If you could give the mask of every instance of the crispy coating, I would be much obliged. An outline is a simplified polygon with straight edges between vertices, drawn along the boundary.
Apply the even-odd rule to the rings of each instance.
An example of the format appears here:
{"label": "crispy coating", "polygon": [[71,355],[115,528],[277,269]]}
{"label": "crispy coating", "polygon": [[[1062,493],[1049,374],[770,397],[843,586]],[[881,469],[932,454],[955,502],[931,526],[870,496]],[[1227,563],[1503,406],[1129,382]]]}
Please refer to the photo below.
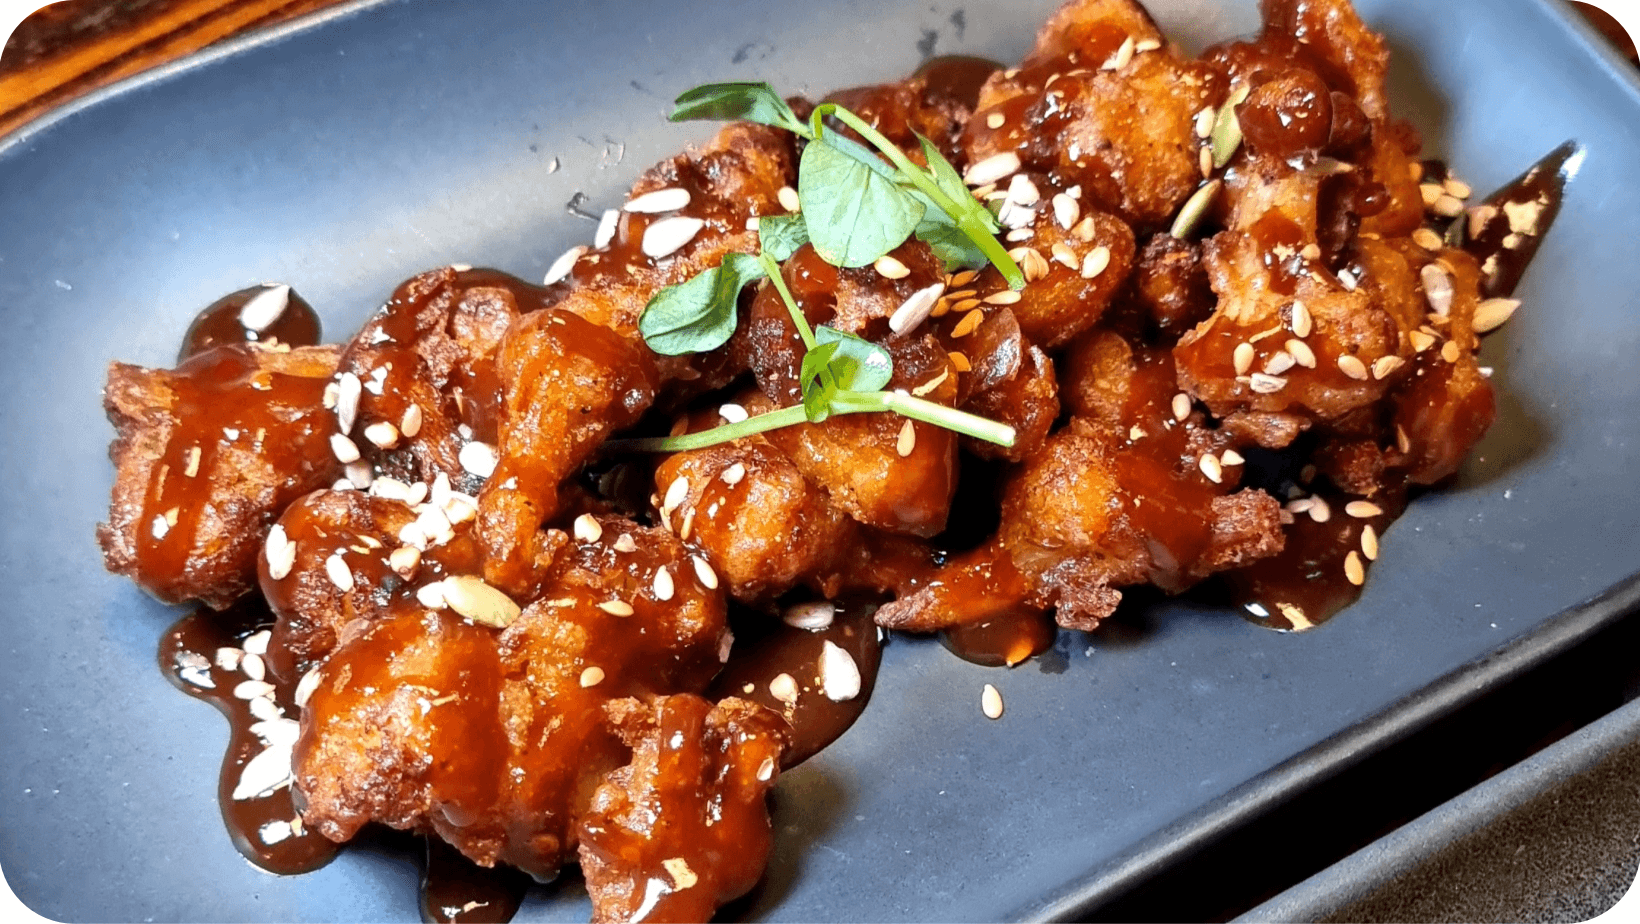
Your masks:
{"label": "crispy coating", "polygon": [[510,327],[501,347],[499,362],[503,393],[497,463],[479,495],[478,536],[486,554],[485,577],[492,583],[520,594],[538,577],[531,564],[539,553],[539,527],[559,511],[558,484],[581,466],[610,433],[635,423],[653,401],[658,376],[646,348],[557,307],[529,315]]}
{"label": "crispy coating", "polygon": [[152,370],[121,363],[110,364],[103,404],[117,435],[109,450],[116,469],[108,522],[98,526],[97,535],[108,570],[128,577],[161,601],[174,604],[196,599],[217,609],[225,608],[255,585],[256,555],[268,530],[285,506],[308,492],[330,484],[341,472],[328,442],[332,419],[321,400],[325,384],[335,369],[339,352],[334,346],[278,351],[247,344],[219,347],[187,360],[174,370]]}
{"label": "crispy coating", "polygon": [[1158,233],[1148,241],[1137,259],[1133,278],[1135,295],[1158,330],[1166,337],[1178,337],[1211,315],[1214,305],[1214,297],[1201,261],[1201,250],[1197,243]]}
{"label": "crispy coating", "polygon": [[[859,531],[855,522],[830,501],[826,492],[810,483],[789,457],[760,436],[670,456],[655,470],[655,495],[660,501],[658,516],[687,543],[703,551],[735,598],[746,602],[765,602],[832,568]],[[677,504],[670,507],[675,491],[682,491]]]}
{"label": "crispy coating", "polygon": [[[1182,58],[1164,44],[1147,12],[1127,0],[1092,0],[1063,6],[1039,33],[1036,47],[1021,69],[995,74],[982,92],[979,106],[964,131],[963,145],[971,165],[1003,153],[1017,153],[1028,169],[1054,174],[1070,185],[1080,185],[1091,203],[1097,203],[1143,229],[1164,226],[1200,183],[1197,151],[1201,145],[1191,126],[1198,111],[1221,103],[1228,89],[1219,70]],[[990,125],[992,113],[1003,117],[997,128]],[[1145,42],[1150,50],[1136,51],[1138,42]],[[1124,63],[1122,47],[1130,39]]]}
{"label": "crispy coating", "polygon": [[678,694],[643,702],[636,699],[616,700],[606,706],[612,726],[633,753],[631,762],[607,775],[580,821],[580,860],[593,904],[593,922],[709,920],[720,906],[750,890],[760,878],[773,842],[765,795],[773,787],[790,732],[778,714],[754,702],[730,697],[715,704],[696,696]]}
{"label": "crispy coating", "polygon": [[442,473],[461,491],[476,492],[483,480],[462,466],[459,453],[470,442],[496,443],[502,385],[497,364],[500,343],[512,322],[521,316],[547,307],[557,300],[557,294],[495,270],[459,270],[447,267],[417,275],[399,286],[347,346],[338,371],[358,380],[348,387],[358,398],[354,421],[347,433],[376,470],[406,483],[430,480]]}
{"label": "crispy coating", "polygon": [[[482,866],[504,861],[546,881],[575,853],[576,820],[604,775],[626,761],[626,749],[606,726],[602,708],[611,698],[703,688],[728,651],[723,596],[703,582],[683,547],[668,533],[602,517],[597,540],[574,542],[559,556],[548,585],[504,630],[474,624],[447,610],[431,610],[401,598],[375,618],[347,623],[337,647],[324,663],[304,716],[294,764],[305,821],[336,841],[350,838],[367,820],[436,833]],[[664,585],[655,576],[664,569],[672,579]]]}

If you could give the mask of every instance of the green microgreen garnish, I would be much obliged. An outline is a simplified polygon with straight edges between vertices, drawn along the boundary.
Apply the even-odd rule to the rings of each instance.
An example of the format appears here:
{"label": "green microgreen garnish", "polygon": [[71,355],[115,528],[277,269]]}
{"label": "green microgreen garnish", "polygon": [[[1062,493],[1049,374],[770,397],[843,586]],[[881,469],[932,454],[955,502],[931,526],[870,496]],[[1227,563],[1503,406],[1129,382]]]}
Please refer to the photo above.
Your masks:
{"label": "green microgreen garnish", "polygon": [[[893,376],[893,362],[887,350],[851,333],[825,326],[811,327],[785,284],[779,265],[808,243],[825,262],[844,267],[869,266],[914,235],[927,243],[948,270],[994,264],[1016,291],[1024,285],[1024,274],[995,237],[1001,226],[932,143],[918,135],[928,167],[918,166],[875,128],[836,104],[821,104],[805,124],[766,83],[730,83],[698,87],[679,96],[673,119],[747,120],[788,130],[808,140],[799,164],[798,194],[802,207],[798,214],[759,217],[760,254],[728,253],[719,266],[654,294],[639,319],[639,331],[651,349],[667,356],[714,350],[726,343],[736,329],[738,296],[745,285],[766,279],[778,291],[805,348],[799,371],[802,403],[691,435],[619,441],[620,449],[667,452],[697,449],[780,428],[846,414],[891,412],[1009,447],[1016,437],[1012,427],[901,392],[883,391]],[[825,125],[832,117],[868,140],[882,156]]]}

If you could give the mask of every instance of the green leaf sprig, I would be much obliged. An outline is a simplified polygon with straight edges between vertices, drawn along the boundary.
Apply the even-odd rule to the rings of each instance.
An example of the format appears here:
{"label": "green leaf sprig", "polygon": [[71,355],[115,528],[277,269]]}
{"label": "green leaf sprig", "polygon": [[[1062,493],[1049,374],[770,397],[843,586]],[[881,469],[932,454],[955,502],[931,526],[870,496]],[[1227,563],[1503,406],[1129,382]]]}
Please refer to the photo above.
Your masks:
{"label": "green leaf sprig", "polygon": [[[932,142],[917,134],[928,167],[918,166],[878,130],[849,110],[831,102],[818,106],[805,123],[768,84],[759,82],[708,84],[679,95],[671,120],[745,120],[787,130],[809,141],[800,159],[798,193],[809,241],[824,260],[840,267],[868,266],[914,234],[932,247],[948,268],[977,268],[988,262],[996,267],[1013,290],[1024,288],[1024,274],[995,236],[1001,229],[995,217],[972,195],[960,175]],[[835,118],[867,140],[876,151],[826,127],[827,118]]]}
{"label": "green leaf sprig", "polygon": [[[799,369],[802,403],[698,433],[618,442],[618,448],[664,452],[697,449],[780,428],[855,413],[890,412],[1009,447],[1016,437],[1012,427],[900,392],[883,390],[893,377],[893,361],[885,349],[850,333],[823,325],[812,329],[784,282],[779,265],[806,244],[833,266],[869,266],[915,233],[948,267],[994,264],[1016,290],[1024,285],[1023,274],[995,237],[999,227],[994,216],[971,195],[959,174],[930,141],[918,136],[929,166],[920,168],[866,122],[836,104],[822,104],[805,124],[766,83],[704,85],[680,96],[672,119],[742,119],[789,130],[809,140],[799,164],[799,214],[759,218],[760,254],[728,253],[719,266],[655,293],[639,318],[639,330],[649,347],[662,355],[685,355],[720,348],[736,330],[738,297],[745,285],[767,279],[778,292],[806,349]],[[851,127],[888,157],[888,162],[857,142],[823,126],[828,115]]]}

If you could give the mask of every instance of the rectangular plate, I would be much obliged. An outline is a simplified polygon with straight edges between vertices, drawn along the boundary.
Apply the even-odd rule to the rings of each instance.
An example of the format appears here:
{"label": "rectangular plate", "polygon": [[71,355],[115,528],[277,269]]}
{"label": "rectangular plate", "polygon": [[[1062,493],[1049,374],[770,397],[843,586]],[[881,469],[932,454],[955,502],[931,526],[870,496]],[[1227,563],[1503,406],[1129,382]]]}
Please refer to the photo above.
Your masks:
{"label": "rectangular plate", "polygon": [[[414,920],[417,865],[393,849],[353,849],[314,875],[275,879],[250,868],[227,842],[214,800],[225,729],[211,709],[176,694],[155,668],[156,639],[177,615],[103,570],[92,538],[111,484],[99,392],[108,360],[168,366],[189,318],[222,293],[265,280],[289,281],[320,310],[333,337],[351,332],[403,277],[446,262],[486,263],[532,279],[593,227],[564,209],[578,192],[592,211],[615,205],[639,170],[711,130],[663,121],[675,92],[708,80],[767,79],[785,91],[814,93],[903,76],[929,51],[1018,60],[1053,0],[961,5],[950,0],[855,0],[562,3],[498,0],[481,4],[370,2],[117,88],[0,145],[0,305],[9,335],[1,339],[0,594],[6,670],[0,680],[0,863],[12,888],[38,912],[58,920]],[[1361,603],[1319,631],[1289,637],[1256,629],[1229,612],[1178,601],[1131,612],[1094,636],[1066,632],[1057,651],[1013,671],[976,668],[925,640],[894,640],[867,716],[833,748],[783,779],[775,795],[778,850],[748,914],[767,919],[981,919],[1073,913],[1144,875],[1146,870],[1601,625],[1633,602],[1640,561],[1640,494],[1625,479],[1640,471],[1640,259],[1640,199],[1631,168],[1640,145],[1640,97],[1633,82],[1541,0],[1364,0],[1364,15],[1393,45],[1395,102],[1481,191],[1496,186],[1569,137],[1589,154],[1522,293],[1527,305],[1484,349],[1500,392],[1500,419],[1452,489],[1423,498],[1390,531]],[[1256,26],[1253,3],[1158,0],[1157,18],[1192,50]],[[520,919],[586,920],[585,896],[574,888],[536,890]],[[1009,711],[994,723],[979,714],[979,688],[999,686]],[[1584,605],[1619,584],[1620,596]]]}

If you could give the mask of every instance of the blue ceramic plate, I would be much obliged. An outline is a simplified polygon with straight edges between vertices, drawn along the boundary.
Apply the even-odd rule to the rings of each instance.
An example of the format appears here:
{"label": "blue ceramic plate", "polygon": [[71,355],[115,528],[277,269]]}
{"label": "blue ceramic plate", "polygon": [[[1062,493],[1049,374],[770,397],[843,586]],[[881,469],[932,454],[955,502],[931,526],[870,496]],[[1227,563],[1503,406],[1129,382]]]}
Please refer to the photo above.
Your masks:
{"label": "blue ceramic plate", "polygon": [[[641,169],[711,129],[663,121],[675,92],[708,80],[761,78],[808,93],[902,76],[931,51],[1018,60],[1054,1],[862,0],[558,3],[369,2],[206,56],[103,94],[0,145],[0,422],[0,654],[0,866],[20,898],[58,920],[415,920],[415,858],[390,849],[351,850],[314,875],[277,879],[249,867],[225,837],[214,799],[226,728],[213,709],[177,694],[155,668],[156,639],[178,615],[103,571],[92,537],[111,483],[99,391],[110,359],[168,366],[190,317],[221,294],[267,279],[290,281],[320,310],[333,337],[351,331],[404,276],[446,262],[488,264],[531,278],[594,228],[564,208],[578,193],[593,211],[614,204]],[[1110,894],[1160,863],[1594,629],[1635,599],[1640,559],[1640,365],[1640,191],[1632,170],[1640,143],[1640,91],[1558,8],[1539,0],[1363,0],[1364,13],[1395,47],[1395,101],[1480,190],[1496,186],[1569,137],[1588,155],[1522,293],[1527,305],[1484,349],[1501,391],[1501,417],[1452,490],[1420,500],[1389,533],[1362,602],[1317,632],[1278,636],[1228,613],[1175,602],[1130,615],[1109,633],[1064,636],[1059,651],[1014,671],[979,669],[924,641],[895,641],[867,716],[833,748],[782,780],[777,792],[778,849],[751,915],[771,919],[983,919],[1063,913]],[[1193,48],[1255,27],[1253,3],[1158,0],[1163,26]],[[521,919],[586,920],[585,895],[542,888],[527,901]],[[978,709],[982,683],[1000,687],[1009,711],[992,723]]]}

